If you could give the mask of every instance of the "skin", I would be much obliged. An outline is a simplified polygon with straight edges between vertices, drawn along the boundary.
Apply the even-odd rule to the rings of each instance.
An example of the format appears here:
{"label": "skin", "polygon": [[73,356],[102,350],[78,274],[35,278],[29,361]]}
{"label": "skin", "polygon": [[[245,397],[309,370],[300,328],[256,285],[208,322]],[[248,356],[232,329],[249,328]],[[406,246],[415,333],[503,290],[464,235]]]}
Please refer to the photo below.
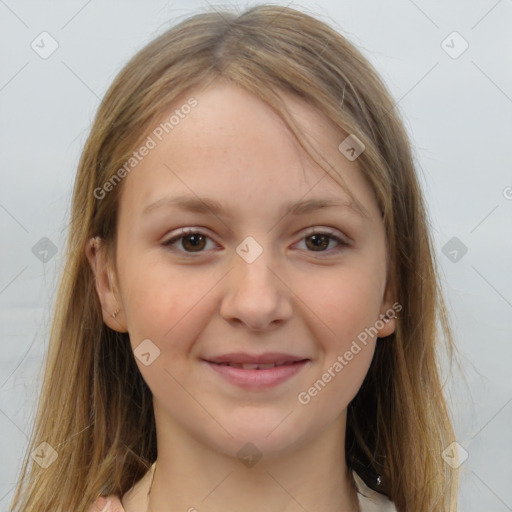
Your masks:
{"label": "skin", "polygon": [[[284,204],[303,199],[334,197],[345,203],[349,198],[342,188],[305,154],[280,119],[265,103],[237,86],[218,81],[206,89],[187,93],[169,112],[194,95],[199,103],[124,180],[118,219],[117,258],[111,267],[103,249],[91,240],[85,252],[96,275],[96,285],[107,326],[129,334],[133,350],[148,338],[161,353],[148,367],[136,358],[140,371],[153,393],[157,428],[158,458],[150,502],[152,512],[199,510],[221,512],[358,510],[357,499],[345,462],[344,449],[346,410],[366,375],[377,341],[375,336],[306,406],[298,402],[298,393],[308,390],[351,344],[358,334],[381,318],[395,301],[387,283],[385,229],[372,191],[355,162],[349,161],[337,148],[345,136],[310,106],[284,94],[287,106],[315,149],[334,167],[369,216],[363,219],[345,208],[328,207],[303,215],[284,215]],[[253,353],[278,351],[311,359],[297,375],[271,389],[246,391],[224,380],[202,362],[200,358],[238,351]],[[216,199],[231,211],[229,216],[189,212],[173,207],[156,208],[143,216],[146,206],[163,197],[183,194]],[[195,227],[207,236],[195,251],[190,238],[175,241],[173,250],[163,245],[186,227]],[[249,264],[235,250],[246,237],[251,235],[264,251]],[[255,445],[263,457],[251,468],[242,464],[236,454],[248,441]],[[311,239],[311,229],[331,232],[349,244],[336,251],[339,243],[327,237],[316,251]],[[127,512],[146,510],[145,496],[124,497],[123,506]],[[385,338],[395,330],[395,320],[388,320],[376,336]],[[120,308],[116,320],[110,315]]]}

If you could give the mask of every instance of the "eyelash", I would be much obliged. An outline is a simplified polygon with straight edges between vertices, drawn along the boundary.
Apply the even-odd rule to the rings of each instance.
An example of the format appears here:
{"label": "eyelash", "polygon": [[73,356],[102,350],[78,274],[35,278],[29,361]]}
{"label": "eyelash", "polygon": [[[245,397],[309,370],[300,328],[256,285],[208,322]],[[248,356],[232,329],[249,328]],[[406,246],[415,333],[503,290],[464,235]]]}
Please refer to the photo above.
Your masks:
{"label": "eyelash", "polygon": [[[190,257],[196,257],[205,252],[204,250],[196,252],[191,252],[174,248],[172,245],[177,242],[191,235],[200,235],[210,240],[213,240],[208,235],[201,231],[189,228],[184,228],[180,233],[166,241],[162,245],[170,250],[180,252]],[[331,232],[325,231],[313,231],[301,238],[301,241],[312,236],[317,235],[327,236],[331,240],[335,241],[339,245],[335,248],[330,250],[318,251],[306,251],[312,253],[318,253],[320,258],[327,257],[338,253],[349,245],[349,244]],[[328,253],[327,256],[322,256],[322,253]]]}

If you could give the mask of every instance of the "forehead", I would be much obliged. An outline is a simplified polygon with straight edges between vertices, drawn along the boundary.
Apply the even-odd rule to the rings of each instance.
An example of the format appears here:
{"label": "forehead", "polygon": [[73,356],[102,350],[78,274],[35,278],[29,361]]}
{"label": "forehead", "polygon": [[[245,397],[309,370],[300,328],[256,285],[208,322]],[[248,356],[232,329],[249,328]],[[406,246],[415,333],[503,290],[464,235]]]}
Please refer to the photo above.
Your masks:
{"label": "forehead", "polygon": [[[345,158],[337,148],[346,135],[311,106],[289,95],[282,96],[286,106],[300,130],[319,158],[327,163],[328,172],[318,166],[299,144],[282,119],[269,105],[239,86],[221,82],[202,90],[196,89],[180,96],[149,133],[154,146],[125,179],[121,205],[140,212],[167,193],[177,195],[208,196],[222,203],[228,208],[230,204],[256,202],[262,207],[321,196],[348,202],[351,196],[336,181],[336,175],[341,176],[343,181],[365,210],[376,208],[372,192],[356,163]],[[184,108],[192,97],[195,102],[194,108]]]}

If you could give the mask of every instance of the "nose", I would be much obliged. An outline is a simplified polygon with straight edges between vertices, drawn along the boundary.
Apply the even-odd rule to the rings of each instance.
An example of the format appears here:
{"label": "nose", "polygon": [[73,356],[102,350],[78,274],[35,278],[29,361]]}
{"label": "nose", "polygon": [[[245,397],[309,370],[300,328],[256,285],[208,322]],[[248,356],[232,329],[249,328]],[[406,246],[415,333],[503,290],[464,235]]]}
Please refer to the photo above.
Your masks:
{"label": "nose", "polygon": [[293,310],[292,305],[292,293],[286,284],[286,279],[279,275],[279,271],[272,268],[272,263],[267,256],[267,250],[263,252],[255,261],[249,263],[237,254],[234,255],[234,267],[228,275],[224,285],[226,287],[221,304],[220,313],[223,318],[234,325],[244,325],[252,331],[261,331],[276,328],[291,318]]}

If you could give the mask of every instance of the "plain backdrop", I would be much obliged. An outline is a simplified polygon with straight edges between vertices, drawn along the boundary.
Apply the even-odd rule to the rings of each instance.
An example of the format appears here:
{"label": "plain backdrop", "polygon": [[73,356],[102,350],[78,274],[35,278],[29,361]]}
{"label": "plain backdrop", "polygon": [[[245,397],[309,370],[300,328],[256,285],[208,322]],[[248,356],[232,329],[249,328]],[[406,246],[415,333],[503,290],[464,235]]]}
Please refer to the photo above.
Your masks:
{"label": "plain backdrop", "polygon": [[[461,467],[460,511],[512,511],[512,384],[510,364],[512,360],[512,275],[510,271],[512,240],[512,2],[508,0],[455,1],[395,0],[326,0],[317,2],[283,3],[315,15],[347,36],[371,60],[390,88],[412,139],[432,225],[436,249],[464,374],[447,371],[447,385],[459,443],[468,456]],[[78,159],[99,102],[118,71],[135,52],[167,28],[199,10],[232,6],[247,7],[254,2],[210,5],[207,1],[111,1],[101,0],[36,1],[0,0],[0,224],[1,228],[0,275],[0,446],[3,463],[0,467],[0,510],[7,510],[31,430],[34,408],[41,380],[41,364],[48,342],[49,322],[67,229],[72,186]]]}

